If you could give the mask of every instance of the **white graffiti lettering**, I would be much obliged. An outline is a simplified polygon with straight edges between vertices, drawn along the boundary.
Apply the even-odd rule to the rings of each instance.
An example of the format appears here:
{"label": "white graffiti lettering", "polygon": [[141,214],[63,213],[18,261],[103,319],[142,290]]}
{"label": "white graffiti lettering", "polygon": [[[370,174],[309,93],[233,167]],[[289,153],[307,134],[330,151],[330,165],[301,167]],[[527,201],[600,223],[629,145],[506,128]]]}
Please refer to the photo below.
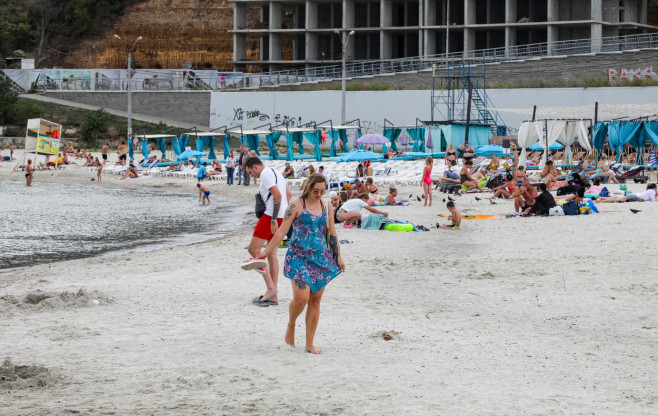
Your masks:
{"label": "white graffiti lettering", "polygon": [[608,81],[612,82],[625,81],[629,82],[638,79],[651,79],[658,80],[658,75],[653,69],[653,65],[648,67],[635,69],[624,69],[626,68],[619,69],[611,68],[607,69],[607,73]]}

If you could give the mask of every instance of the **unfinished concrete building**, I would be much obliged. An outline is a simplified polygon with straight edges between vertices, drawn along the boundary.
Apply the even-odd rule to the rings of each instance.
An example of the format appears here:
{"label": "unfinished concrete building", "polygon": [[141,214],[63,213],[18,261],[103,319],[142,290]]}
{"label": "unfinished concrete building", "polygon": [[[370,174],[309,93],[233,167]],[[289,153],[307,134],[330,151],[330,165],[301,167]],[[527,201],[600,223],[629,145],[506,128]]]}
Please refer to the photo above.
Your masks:
{"label": "unfinished concrete building", "polygon": [[[380,1],[358,0],[271,0],[231,0],[234,4],[234,66],[236,70],[252,69],[268,71],[323,65],[340,62],[342,50],[340,39],[333,29],[356,32],[348,44],[347,55],[351,60],[374,60],[443,54],[446,50],[446,37],[449,52],[455,52],[567,40],[605,37],[656,31],[658,27],[647,25],[647,0],[384,0]],[[247,25],[247,8],[257,8],[260,15],[260,22],[253,27]],[[248,53],[248,44],[256,46]]]}

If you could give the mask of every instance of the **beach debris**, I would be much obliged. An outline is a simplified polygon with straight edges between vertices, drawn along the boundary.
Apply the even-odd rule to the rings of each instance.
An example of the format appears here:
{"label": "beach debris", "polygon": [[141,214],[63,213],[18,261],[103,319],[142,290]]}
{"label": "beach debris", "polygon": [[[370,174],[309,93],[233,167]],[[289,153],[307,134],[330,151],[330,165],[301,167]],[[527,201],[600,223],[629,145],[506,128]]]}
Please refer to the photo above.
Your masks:
{"label": "beach debris", "polygon": [[446,201],[445,197],[444,199],[443,197],[443,203],[447,202]]}
{"label": "beach debris", "polygon": [[393,336],[389,333],[385,331],[384,330],[381,334],[382,337],[385,341],[389,341],[393,339]]}
{"label": "beach debris", "polygon": [[634,209],[630,209],[631,212],[635,214],[639,213],[640,212],[642,211],[640,210]]}
{"label": "beach debris", "polygon": [[7,357],[0,368],[0,389],[13,389],[33,387],[44,387],[52,383],[55,379],[47,368],[39,366],[20,366],[14,365],[9,357]]}
{"label": "beach debris", "polygon": [[16,296],[8,295],[0,296],[0,312],[15,308],[40,309],[52,309],[73,308],[95,306],[102,304],[111,304],[113,300],[97,291],[88,291],[84,289],[80,289],[76,292],[63,292],[59,293],[51,292],[45,292],[38,290],[27,294],[23,296]]}

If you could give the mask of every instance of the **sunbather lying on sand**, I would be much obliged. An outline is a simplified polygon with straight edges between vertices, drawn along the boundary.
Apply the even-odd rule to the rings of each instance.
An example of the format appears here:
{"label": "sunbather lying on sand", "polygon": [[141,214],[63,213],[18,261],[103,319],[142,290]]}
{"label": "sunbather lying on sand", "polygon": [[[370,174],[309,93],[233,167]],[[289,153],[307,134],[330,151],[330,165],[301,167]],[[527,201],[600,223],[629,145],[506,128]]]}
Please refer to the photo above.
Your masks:
{"label": "sunbather lying on sand", "polygon": [[638,193],[630,194],[625,196],[619,197],[602,197],[598,199],[598,202],[620,202],[641,202],[656,201],[656,183],[652,183],[647,185],[647,187],[645,191]]}

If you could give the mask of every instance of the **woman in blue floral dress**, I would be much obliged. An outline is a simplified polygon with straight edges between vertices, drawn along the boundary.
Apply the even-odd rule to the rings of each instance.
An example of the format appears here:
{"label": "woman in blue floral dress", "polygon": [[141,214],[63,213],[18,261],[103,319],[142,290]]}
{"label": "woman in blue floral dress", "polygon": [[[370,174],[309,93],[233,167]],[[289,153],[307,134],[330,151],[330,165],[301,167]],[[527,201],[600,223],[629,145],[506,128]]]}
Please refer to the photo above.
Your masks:
{"label": "woman in blue floral dress", "polygon": [[[325,192],[326,180],[324,176],[318,173],[310,175],[300,198],[289,203],[283,222],[265,250],[257,258],[266,258],[270,251],[277,246],[294,223],[293,232],[284,264],[284,275],[292,281],[293,299],[289,307],[289,319],[285,340],[288,345],[294,346],[295,326],[296,320],[308,304],[306,315],[306,352],[321,354],[320,350],[314,346],[313,342],[319,319],[321,298],[326,285],[346,268],[340,254],[334,222],[333,206],[323,203],[322,196]],[[329,237],[327,242],[326,231],[328,225]],[[332,250],[337,255],[332,257]]]}

